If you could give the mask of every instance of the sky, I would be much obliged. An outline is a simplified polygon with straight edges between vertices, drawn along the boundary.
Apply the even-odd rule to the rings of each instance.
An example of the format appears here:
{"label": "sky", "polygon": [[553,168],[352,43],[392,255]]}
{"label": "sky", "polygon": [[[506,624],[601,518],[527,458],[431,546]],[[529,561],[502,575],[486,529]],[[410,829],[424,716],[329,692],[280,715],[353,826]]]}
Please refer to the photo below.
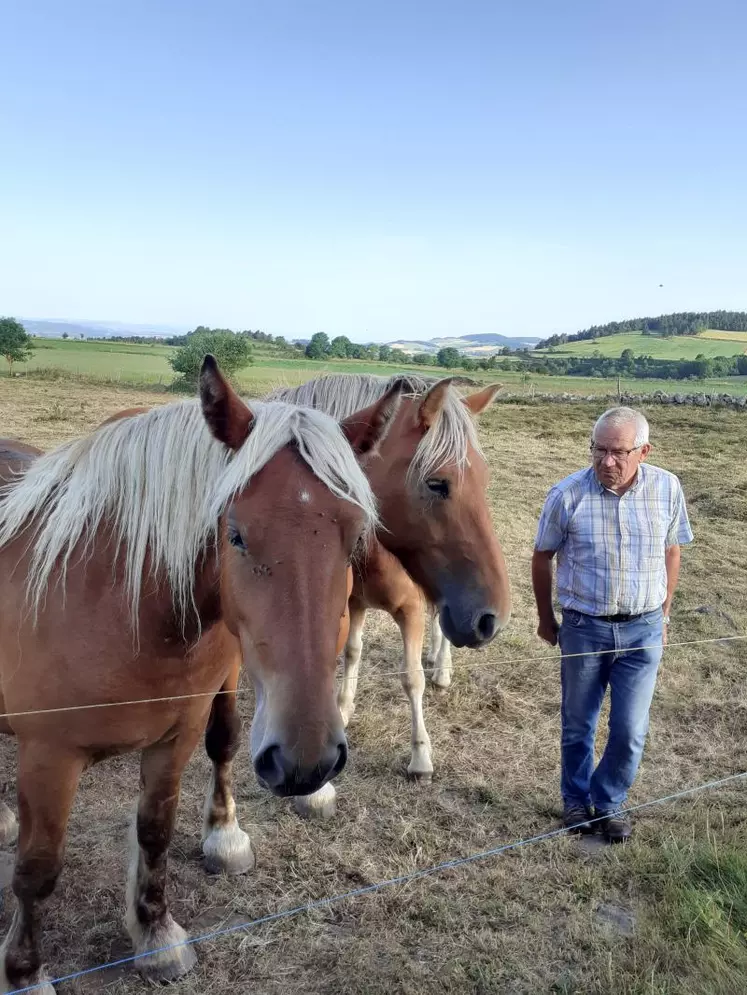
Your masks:
{"label": "sky", "polygon": [[322,331],[364,342],[480,333],[543,336],[617,319],[682,310],[747,309],[747,4],[717,0],[581,0],[511,3],[494,0],[378,0],[374,3],[318,0],[121,0],[3,3],[0,77],[0,315],[250,328],[295,338]]}

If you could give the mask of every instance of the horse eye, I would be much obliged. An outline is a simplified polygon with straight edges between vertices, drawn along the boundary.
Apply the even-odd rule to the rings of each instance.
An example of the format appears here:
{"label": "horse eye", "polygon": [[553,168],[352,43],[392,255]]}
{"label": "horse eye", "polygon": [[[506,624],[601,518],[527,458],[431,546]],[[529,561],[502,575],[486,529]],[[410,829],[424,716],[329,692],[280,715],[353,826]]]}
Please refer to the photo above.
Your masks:
{"label": "horse eye", "polygon": [[245,550],[246,548],[244,541],[238,529],[234,527],[229,526],[227,534],[229,543],[234,547],[241,550]]}
{"label": "horse eye", "polygon": [[426,481],[426,485],[431,492],[444,500],[449,497],[450,489],[448,480],[432,478]]}

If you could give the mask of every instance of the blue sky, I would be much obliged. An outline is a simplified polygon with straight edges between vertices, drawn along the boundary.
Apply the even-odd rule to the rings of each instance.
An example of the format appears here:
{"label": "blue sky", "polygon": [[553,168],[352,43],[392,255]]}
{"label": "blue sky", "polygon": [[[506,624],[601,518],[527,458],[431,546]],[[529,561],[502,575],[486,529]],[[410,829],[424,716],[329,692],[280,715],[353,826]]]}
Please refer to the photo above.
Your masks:
{"label": "blue sky", "polygon": [[3,56],[0,63],[0,313],[187,325],[203,323],[305,337],[318,330],[376,341],[478,332],[541,336],[623,317],[690,309],[747,308],[747,8],[741,3],[652,0],[514,3],[424,0],[366,3],[284,0],[240,2],[28,0],[3,6]]}

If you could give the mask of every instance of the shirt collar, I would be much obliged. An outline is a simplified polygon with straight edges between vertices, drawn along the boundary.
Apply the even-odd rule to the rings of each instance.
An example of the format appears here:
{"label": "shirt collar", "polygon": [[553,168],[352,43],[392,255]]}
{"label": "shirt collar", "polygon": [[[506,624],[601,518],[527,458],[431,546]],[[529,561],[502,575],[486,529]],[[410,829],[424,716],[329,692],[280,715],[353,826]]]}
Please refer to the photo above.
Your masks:
{"label": "shirt collar", "polygon": [[[624,494],[637,492],[643,483],[644,469],[644,465],[642,462],[638,467],[636,478],[633,483]],[[599,480],[595,472],[593,467],[590,467],[591,480],[595,486],[598,493],[602,495],[604,492],[615,493],[603,485]]]}

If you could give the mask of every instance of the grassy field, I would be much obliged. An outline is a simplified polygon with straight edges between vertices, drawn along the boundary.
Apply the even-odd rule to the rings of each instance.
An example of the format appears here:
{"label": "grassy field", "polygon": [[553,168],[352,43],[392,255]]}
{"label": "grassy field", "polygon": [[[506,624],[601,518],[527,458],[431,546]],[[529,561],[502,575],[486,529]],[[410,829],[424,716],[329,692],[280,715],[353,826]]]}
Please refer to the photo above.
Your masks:
{"label": "grassy field", "polygon": [[731,332],[719,330],[707,330],[700,334],[701,338],[725,341],[734,343],[739,342],[747,343],[747,332]]}
{"label": "grassy field", "polygon": [[[166,346],[88,341],[35,339],[35,355],[28,364],[16,364],[15,371],[21,376],[46,377],[63,376],[88,380],[140,386],[166,386],[175,378],[167,360],[173,350]],[[326,371],[373,373],[389,375],[403,370],[397,365],[349,360],[336,360],[325,363],[277,356],[259,347],[255,352],[255,363],[239,373],[238,381],[249,394],[258,396],[280,384],[294,385]],[[567,377],[529,376],[499,370],[491,373],[469,374],[477,379],[503,382],[512,390],[584,394],[606,394],[616,391],[616,379]],[[747,393],[747,380],[743,378],[723,378],[693,382],[646,379],[642,380],[628,379],[623,381],[624,390],[646,393],[657,390]],[[407,366],[407,370],[443,375],[446,371],[436,367]]]}
{"label": "grassy field", "polygon": [[558,347],[554,353],[561,355],[592,356],[596,351],[605,357],[619,358],[624,349],[632,349],[635,356],[644,355],[659,359],[682,360],[690,360],[701,354],[707,357],[740,355],[747,352],[747,333],[733,333],[710,330],[696,336],[676,336],[667,338],[633,333],[623,333],[599,338],[595,341],[586,341],[570,342]]}
{"label": "grassy field", "polygon": [[[573,839],[557,838],[412,883],[199,945],[199,969],[173,989],[183,995],[301,995],[743,995],[747,987],[747,795],[733,785],[640,812],[632,845],[589,853]],[[537,639],[529,573],[533,534],[544,494],[553,482],[586,462],[589,428],[601,404],[558,407],[504,404],[485,415],[480,431],[492,472],[490,499],[512,579],[515,612],[506,633],[483,653],[455,652],[455,683],[448,693],[426,695],[426,721],[433,741],[436,775],[432,785],[417,787],[403,777],[409,753],[409,714],[395,672],[400,651],[397,629],[387,616],[370,616],[357,707],[350,729],[351,760],[338,782],[339,814],[331,824],[303,823],[283,804],[258,789],[245,751],[237,759],[238,816],[256,846],[257,870],[245,879],[207,878],[200,867],[201,808],[209,768],[200,750],[187,770],[170,865],[170,892],[175,916],[193,936],[549,830],[558,826],[559,684],[557,655]],[[744,413],[718,410],[652,408],[653,461],[680,474],[697,541],[683,552],[682,580],[672,613],[672,643],[747,632],[747,570],[743,554],[747,504]],[[635,804],[747,769],[747,643],[731,642],[667,649],[652,710],[648,749],[630,801]],[[86,773],[73,815],[65,869],[46,913],[45,952],[55,974],[71,971],[129,954],[123,924],[127,826],[138,785],[137,758],[123,756]],[[0,431],[46,447],[81,434],[119,408],[164,401],[164,394],[74,383],[1,378]],[[138,995],[150,990],[123,967],[60,987],[60,993]],[[15,745],[0,740],[0,760],[12,805]],[[253,697],[245,687],[240,699],[244,717],[252,715]],[[8,928],[11,900],[3,906],[0,929]]]}

